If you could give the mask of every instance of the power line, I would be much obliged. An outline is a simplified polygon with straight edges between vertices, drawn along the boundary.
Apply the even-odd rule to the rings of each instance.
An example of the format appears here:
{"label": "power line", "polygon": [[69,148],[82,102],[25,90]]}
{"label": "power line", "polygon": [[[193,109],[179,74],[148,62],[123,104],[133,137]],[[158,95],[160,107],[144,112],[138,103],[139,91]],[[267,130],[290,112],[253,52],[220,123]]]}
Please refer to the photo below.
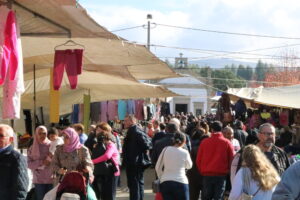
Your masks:
{"label": "power line", "polygon": [[266,38],[279,39],[299,40],[300,39],[299,37],[295,37],[279,36],[266,35],[260,34],[251,34],[247,33],[229,32],[227,31],[211,30],[199,28],[186,27],[180,26],[171,25],[156,23],[152,23],[158,26],[162,26],[166,27],[182,29],[198,31],[207,32],[222,34],[235,35],[243,36],[258,37]]}
{"label": "power line", "polygon": [[216,50],[205,49],[195,48],[188,48],[184,47],[170,46],[162,45],[152,44],[150,45],[154,47],[169,48],[173,49],[188,50],[186,51],[192,50],[190,51],[211,52],[222,53],[239,54],[251,55],[258,56],[262,56],[275,58],[286,59],[300,59],[300,58],[296,57],[292,57],[278,56],[274,55],[256,54],[250,53],[236,52],[232,51]]}
{"label": "power line", "polygon": [[125,28],[114,30],[109,32],[116,32],[128,30],[139,28],[144,27],[144,25],[139,25],[141,26],[136,26]]}
{"label": "power line", "polygon": [[[270,50],[276,49],[283,48],[284,48],[296,46],[299,46],[300,44],[288,44],[290,45],[285,45],[272,47],[262,48],[250,50],[240,51],[244,53],[259,51]],[[217,55],[213,55],[211,56],[201,57],[204,59],[217,57],[222,56],[230,55],[230,53],[226,53],[228,54]]]}

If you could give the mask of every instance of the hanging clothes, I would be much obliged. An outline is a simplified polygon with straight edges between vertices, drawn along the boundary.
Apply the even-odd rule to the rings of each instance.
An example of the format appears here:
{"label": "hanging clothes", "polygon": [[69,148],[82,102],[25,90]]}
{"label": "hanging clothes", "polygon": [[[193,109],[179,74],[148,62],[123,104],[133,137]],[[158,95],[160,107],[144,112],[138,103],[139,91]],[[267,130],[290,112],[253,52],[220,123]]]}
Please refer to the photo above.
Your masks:
{"label": "hanging clothes", "polygon": [[[21,99],[21,94],[25,91],[23,75],[23,59],[19,27],[17,26],[15,14],[13,11],[9,11],[7,18],[5,29],[5,37],[4,41],[3,52],[0,51],[0,56],[3,60],[0,60],[0,62],[2,61],[2,64],[0,68],[1,72],[0,83],[4,82],[3,91],[2,114],[3,119],[20,119]],[[7,70],[8,75],[4,76],[4,71],[2,70]]]}
{"label": "hanging clothes", "polygon": [[84,95],[84,111],[83,118],[84,132],[87,133],[88,133],[88,131],[90,124],[90,103],[91,99],[90,95]]}
{"label": "hanging clothes", "polygon": [[83,121],[84,109],[84,105],[83,104],[79,104],[79,123],[82,123]]}
{"label": "hanging clothes", "polygon": [[2,35],[0,38],[1,42],[0,43],[1,48],[0,53],[0,85],[1,85],[5,82],[7,74],[9,74],[9,80],[14,80],[16,76],[17,71],[19,64],[18,62],[22,60],[22,57],[19,57],[21,52],[18,51],[20,51],[19,47],[21,47],[18,43],[18,38],[16,19],[14,11],[10,11],[6,8],[3,6],[1,6],[0,14],[0,27],[4,27],[1,32],[0,34]]}
{"label": "hanging clothes", "polygon": [[[143,108],[144,120],[147,120],[148,118],[148,107],[147,104],[146,106],[144,102]],[[149,109],[150,109],[150,108],[149,107]]]}
{"label": "hanging clothes", "polygon": [[110,100],[112,101],[108,101],[108,120],[115,120],[116,117],[118,117],[118,101],[116,100]]}
{"label": "hanging clothes", "polygon": [[279,122],[281,126],[288,126],[289,124],[289,111],[286,109],[285,109],[280,113],[279,118]]}
{"label": "hanging clothes", "polygon": [[73,106],[72,119],[71,120],[72,124],[79,123],[79,104],[76,104],[74,105]]}
{"label": "hanging clothes", "polygon": [[170,104],[166,102],[161,102],[161,115],[166,116],[170,114]]}
{"label": "hanging clothes", "polygon": [[126,109],[126,105],[127,105],[125,100],[118,100],[118,114],[119,120],[124,120],[126,116],[127,111]]}
{"label": "hanging clothes", "polygon": [[126,104],[127,108],[126,106],[127,110],[127,114],[131,115],[134,114],[135,114],[135,105],[134,100],[127,100],[127,106]]}
{"label": "hanging clothes", "polygon": [[51,68],[50,71],[50,94],[49,115],[50,115],[49,118],[50,123],[58,123],[59,121],[59,104],[60,92],[55,90],[54,91],[53,84],[53,68]]}
{"label": "hanging clothes", "polygon": [[60,87],[62,82],[64,71],[65,69],[67,74],[69,81],[71,89],[76,89],[77,85],[78,77],[82,72],[82,65],[83,49],[69,49],[65,50],[56,50],[55,52],[54,65],[54,70],[53,74],[54,78],[54,89],[58,91]]}
{"label": "hanging clothes", "polygon": [[107,101],[103,101],[105,102],[101,102],[101,116],[100,114],[101,117],[100,118],[101,122],[107,122],[108,121],[107,112],[108,112]]}
{"label": "hanging clothes", "polygon": [[91,102],[90,108],[91,122],[93,123],[97,123],[101,120],[100,119],[101,103],[99,102],[93,102],[92,104]]}
{"label": "hanging clothes", "polygon": [[144,100],[136,100],[134,101],[135,103],[135,117],[139,120],[144,120],[143,109]]}

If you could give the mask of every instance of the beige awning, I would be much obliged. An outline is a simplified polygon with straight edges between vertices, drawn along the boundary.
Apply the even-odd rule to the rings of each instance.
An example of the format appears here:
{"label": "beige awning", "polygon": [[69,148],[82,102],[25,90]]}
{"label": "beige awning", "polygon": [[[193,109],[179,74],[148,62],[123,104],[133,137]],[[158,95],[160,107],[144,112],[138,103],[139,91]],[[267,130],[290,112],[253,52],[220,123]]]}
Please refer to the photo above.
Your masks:
{"label": "beige awning", "polygon": [[[91,102],[120,99],[130,99],[165,97],[180,96],[160,86],[141,83],[132,78],[124,78],[119,76],[106,74],[95,72],[83,71],[83,73],[78,76],[78,84],[77,89],[73,90],[70,89],[68,79],[66,75],[64,76],[60,90],[60,114],[70,113],[72,110],[72,104],[83,103],[83,94],[91,94]],[[48,69],[36,70],[36,101],[37,107],[43,106],[46,110],[49,106],[49,91],[50,75],[49,77],[50,70]],[[22,102],[21,107],[24,109],[33,109],[33,72],[28,72],[24,74],[26,92],[22,96]]]}
{"label": "beige awning", "polygon": [[139,80],[150,79],[159,79],[180,76],[167,66],[167,64],[161,61],[144,46],[131,43],[117,36],[98,24],[89,16],[84,8],[74,0],[16,0],[12,8],[16,11],[21,31],[22,39],[24,63],[24,72],[32,70],[34,63],[38,69],[53,67],[54,53],[54,47],[67,41],[69,37],[76,42],[85,46],[84,61],[84,70],[92,70],[109,73],[115,73],[116,70],[124,76],[129,75]]}
{"label": "beige awning", "polygon": [[268,105],[271,106],[283,108],[291,108],[300,109],[300,85],[292,85],[294,86],[277,87],[265,88],[261,87],[257,88],[231,88],[227,90],[227,92],[231,97],[231,99],[234,99],[241,98],[245,100],[250,102],[252,101],[258,104]]}
{"label": "beige awning", "polygon": [[[108,73],[113,73],[117,72],[125,76],[130,75],[139,80],[150,79],[160,79],[168,77],[174,77],[178,76],[176,73],[143,46],[139,45],[136,45],[118,40],[112,40],[100,38],[73,38],[74,42],[84,45],[85,48],[84,53],[84,69]],[[33,70],[33,66],[35,63],[37,68],[46,68],[53,67],[54,55],[54,49],[56,45],[64,43],[67,39],[63,38],[28,37],[27,37],[22,37],[22,41],[24,64],[24,72]]]}

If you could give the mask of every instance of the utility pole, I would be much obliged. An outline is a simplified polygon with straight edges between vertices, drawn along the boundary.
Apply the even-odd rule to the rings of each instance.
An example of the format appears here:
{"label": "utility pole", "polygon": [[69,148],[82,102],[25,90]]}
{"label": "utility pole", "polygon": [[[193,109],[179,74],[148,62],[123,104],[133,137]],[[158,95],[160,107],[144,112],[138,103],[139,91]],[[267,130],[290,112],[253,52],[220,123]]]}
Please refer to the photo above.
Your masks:
{"label": "utility pole", "polygon": [[151,29],[150,25],[151,26],[150,22],[152,18],[152,15],[151,14],[147,14],[147,18],[148,22],[147,27],[147,47],[149,51],[150,49],[150,27]]}

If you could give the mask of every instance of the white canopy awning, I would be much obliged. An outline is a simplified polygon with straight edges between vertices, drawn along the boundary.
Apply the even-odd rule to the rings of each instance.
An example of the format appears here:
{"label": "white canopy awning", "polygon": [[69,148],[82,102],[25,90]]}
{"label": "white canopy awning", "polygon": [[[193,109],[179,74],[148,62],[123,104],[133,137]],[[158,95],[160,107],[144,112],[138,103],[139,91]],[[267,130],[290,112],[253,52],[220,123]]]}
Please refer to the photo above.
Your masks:
{"label": "white canopy awning", "polygon": [[289,108],[300,109],[300,85],[294,85],[292,86],[277,87],[265,88],[261,87],[257,88],[231,88],[227,90],[227,93],[234,99],[241,98],[247,101],[252,101],[256,103],[261,104],[277,107],[284,108]]}

